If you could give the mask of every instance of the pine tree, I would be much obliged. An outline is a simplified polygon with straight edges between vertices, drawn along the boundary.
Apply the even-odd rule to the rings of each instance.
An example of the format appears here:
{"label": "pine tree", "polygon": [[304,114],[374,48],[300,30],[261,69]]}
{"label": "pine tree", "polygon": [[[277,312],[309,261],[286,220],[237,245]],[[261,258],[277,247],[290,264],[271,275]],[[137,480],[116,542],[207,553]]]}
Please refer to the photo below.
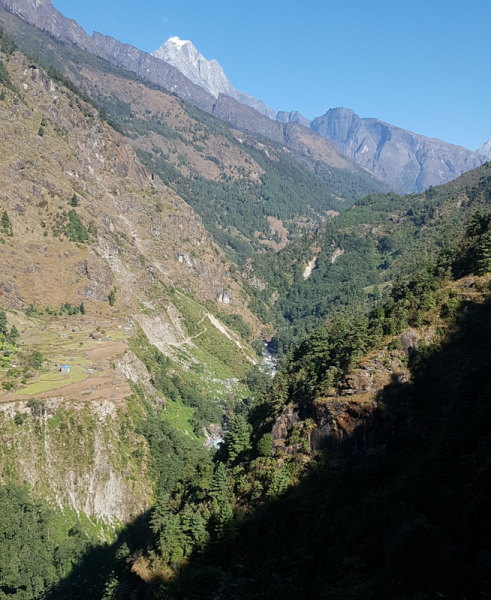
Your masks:
{"label": "pine tree", "polygon": [[179,516],[172,513],[168,505],[169,499],[169,495],[166,494],[158,499],[152,513],[150,521],[150,526],[153,536],[153,545],[165,562],[176,564],[180,562],[184,555],[185,537],[181,529]]}
{"label": "pine tree", "polygon": [[226,441],[230,460],[234,461],[236,457],[244,451],[250,448],[250,433],[251,435],[250,427],[244,417],[238,414],[233,421],[229,432],[226,437]]}
{"label": "pine tree", "polygon": [[8,336],[11,342],[15,344],[15,340],[19,338],[19,333],[15,325],[13,325],[10,332]]}
{"label": "pine tree", "polygon": [[116,301],[116,290],[114,287],[110,292],[108,296],[108,301],[110,305],[110,306],[114,306]]}
{"label": "pine tree", "polygon": [[289,483],[289,477],[284,464],[279,468],[275,469],[267,495],[271,497],[277,497],[283,494],[287,490]]}
{"label": "pine tree", "polygon": [[229,499],[229,483],[227,473],[225,466],[222,462],[219,462],[215,470],[212,481],[211,490],[209,494],[211,497],[215,499],[218,504],[225,501]]}
{"label": "pine tree", "polygon": [[477,267],[477,271],[478,275],[485,275],[491,272],[491,228],[482,235],[480,242],[478,253]]}
{"label": "pine tree", "polygon": [[0,334],[5,335],[6,335],[8,330],[7,327],[8,324],[7,319],[6,313],[2,310],[0,310]]}
{"label": "pine tree", "polygon": [[11,223],[7,212],[5,211],[4,211],[1,218],[1,232],[7,234],[11,234]]}

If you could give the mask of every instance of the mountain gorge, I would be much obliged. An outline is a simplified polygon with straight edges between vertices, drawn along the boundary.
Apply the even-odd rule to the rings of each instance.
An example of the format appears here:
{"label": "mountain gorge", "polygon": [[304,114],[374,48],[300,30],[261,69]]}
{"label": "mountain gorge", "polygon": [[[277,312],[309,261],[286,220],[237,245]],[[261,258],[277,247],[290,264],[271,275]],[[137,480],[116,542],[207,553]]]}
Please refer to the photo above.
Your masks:
{"label": "mountain gorge", "polygon": [[[219,89],[205,90],[169,63],[100,34],[89,35],[54,9],[48,0],[0,0],[0,265],[0,596],[1,600],[72,599],[130,600],[227,599],[475,600],[490,596],[490,515],[491,164],[475,154],[336,108],[310,123],[298,113],[279,113],[275,120]],[[384,185],[391,178],[392,187],[413,191],[402,197]],[[204,61],[192,46],[188,60]]]}

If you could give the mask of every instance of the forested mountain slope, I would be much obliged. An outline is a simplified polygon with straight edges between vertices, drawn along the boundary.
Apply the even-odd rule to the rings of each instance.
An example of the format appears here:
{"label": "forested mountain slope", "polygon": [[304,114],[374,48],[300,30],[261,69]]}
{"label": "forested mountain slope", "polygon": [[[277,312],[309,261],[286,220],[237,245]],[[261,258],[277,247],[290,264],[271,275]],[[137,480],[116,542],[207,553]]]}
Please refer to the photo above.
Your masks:
{"label": "forested mountain slope", "polygon": [[[237,415],[231,423],[224,447],[215,456],[214,474],[187,481],[176,490],[161,494],[151,514],[146,548],[130,541],[126,562],[120,561],[110,589],[121,597],[178,598],[263,598],[391,600],[482,598],[491,592],[489,559],[491,485],[489,432],[491,424],[490,372],[491,307],[491,212],[484,204],[468,220],[462,238],[434,259],[428,260],[413,277],[395,286],[388,297],[367,315],[339,316],[323,324],[294,351],[271,383],[259,378],[254,381],[254,400],[247,415]],[[64,581],[60,590],[76,590],[76,573]]]}
{"label": "forested mountain slope", "polygon": [[270,320],[276,324],[278,344],[282,353],[288,348],[292,340],[312,331],[320,319],[349,307],[354,308],[367,306],[388,292],[399,276],[408,276],[424,259],[446,248],[462,235],[464,223],[475,210],[491,203],[491,163],[486,164],[445,185],[427,190],[424,194],[401,196],[393,194],[369,195],[315,233],[310,234],[273,256],[257,257],[244,272],[251,284],[249,290],[255,298],[253,305],[263,320]]}

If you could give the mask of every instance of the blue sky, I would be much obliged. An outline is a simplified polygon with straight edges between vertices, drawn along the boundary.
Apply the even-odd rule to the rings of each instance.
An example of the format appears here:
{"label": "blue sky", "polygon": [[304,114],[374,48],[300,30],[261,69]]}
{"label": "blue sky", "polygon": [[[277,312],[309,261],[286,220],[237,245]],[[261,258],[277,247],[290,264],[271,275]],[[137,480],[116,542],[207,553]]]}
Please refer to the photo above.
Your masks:
{"label": "blue sky", "polygon": [[261,99],[276,110],[297,110],[310,119],[323,114],[330,108],[341,106],[351,108],[362,117],[375,117],[415,132],[472,148],[478,147],[491,136],[491,2],[487,0],[434,0],[403,2],[392,0],[314,0],[273,2],[220,0],[183,0],[170,2],[151,0],[129,3],[113,0],[52,0],[54,6],[66,16],[75,19],[90,35],[94,29],[151,53],[172,36],[189,39],[206,58],[218,60],[234,87]]}

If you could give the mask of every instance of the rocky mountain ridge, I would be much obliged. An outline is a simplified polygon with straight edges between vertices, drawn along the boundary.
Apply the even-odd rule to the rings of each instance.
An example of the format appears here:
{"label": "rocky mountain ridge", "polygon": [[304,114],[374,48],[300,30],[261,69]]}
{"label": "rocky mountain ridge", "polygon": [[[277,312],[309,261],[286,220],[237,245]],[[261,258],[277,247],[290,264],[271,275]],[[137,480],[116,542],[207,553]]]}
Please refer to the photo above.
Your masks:
{"label": "rocky mountain ridge", "polygon": [[346,155],[358,164],[381,177],[396,193],[408,193],[421,192],[429,187],[445,183],[472,169],[481,165],[484,161],[477,153],[458,146],[407,131],[376,119],[362,119],[350,109],[337,108],[330,110],[324,115],[313,120],[311,125],[314,130],[333,141]]}
{"label": "rocky mountain ridge", "polygon": [[475,151],[479,154],[480,154],[489,159],[491,159],[491,137],[490,139]]}
{"label": "rocky mountain ridge", "polygon": [[[411,193],[421,191],[428,187],[445,183],[464,172],[482,164],[483,159],[476,153],[457,146],[409,132],[374,119],[361,119],[348,109],[332,109],[322,117],[315,118],[311,123],[296,111],[278,113],[274,122],[266,123],[264,114],[270,122],[273,113],[261,101],[257,101],[248,95],[228,87],[226,78],[219,64],[204,62],[192,44],[174,45],[166,51],[168,59],[172,53],[179,68],[131,46],[96,32],[90,37],[73,20],[67,19],[52,6],[50,0],[0,0],[0,6],[39,28],[109,60],[149,81],[161,86],[185,100],[249,133],[265,136],[281,144],[276,124],[298,123],[330,139],[347,157],[385,182],[397,193]],[[230,98],[235,98],[238,104],[231,110],[230,103],[224,108],[218,87],[212,85],[213,94],[206,90],[198,75],[198,64],[208,66],[209,77],[219,79]],[[176,48],[182,49],[177,60]],[[195,83],[187,77],[186,73],[194,78]],[[190,52],[182,54],[183,49]]]}
{"label": "rocky mountain ridge", "polygon": [[235,89],[227,78],[220,64],[215,60],[207,60],[195,47],[189,40],[181,40],[177,37],[171,37],[161,47],[152,53],[152,55],[175,67],[184,75],[194,83],[202,87],[216,99],[221,93],[233,98],[242,104],[249,106],[271,119],[275,119],[275,111],[266,106],[261,100],[255,99],[250,95]]}

